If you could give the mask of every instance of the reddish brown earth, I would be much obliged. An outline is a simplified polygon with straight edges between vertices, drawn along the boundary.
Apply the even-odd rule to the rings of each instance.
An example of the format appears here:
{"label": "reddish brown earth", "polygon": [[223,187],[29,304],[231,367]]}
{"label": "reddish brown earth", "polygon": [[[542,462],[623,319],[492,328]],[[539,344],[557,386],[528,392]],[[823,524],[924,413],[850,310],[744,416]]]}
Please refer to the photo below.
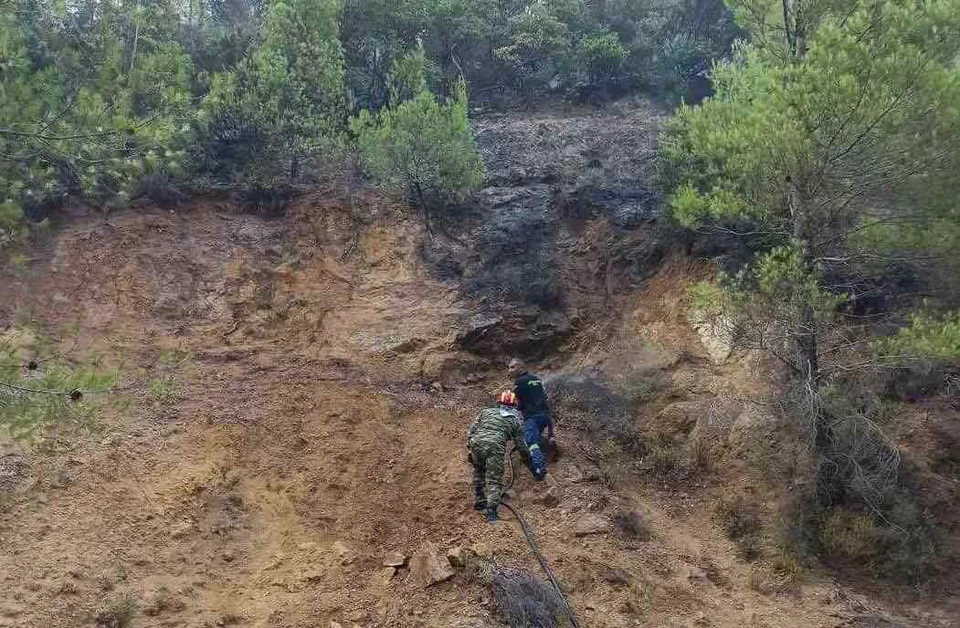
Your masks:
{"label": "reddish brown earth", "polygon": [[[39,628],[94,626],[123,598],[136,601],[131,626],[324,627],[332,626],[475,627],[503,625],[482,582],[461,571],[448,581],[424,589],[405,567],[392,574],[381,565],[391,551],[410,556],[426,541],[443,551],[462,546],[507,565],[538,571],[515,521],[487,525],[473,512],[463,439],[469,420],[505,382],[500,366],[458,350],[455,332],[475,307],[455,286],[432,278],[417,255],[420,227],[382,211],[370,225],[357,227],[338,203],[305,200],[293,218],[272,220],[228,213],[214,204],[199,204],[177,213],[154,210],[74,221],[38,250],[28,269],[2,276],[1,323],[35,324],[77,354],[100,350],[109,364],[121,364],[132,406],[106,401],[101,431],[72,433],[36,449],[4,443],[5,492],[0,523],[0,626]],[[718,454],[724,461],[722,476],[675,485],[634,474],[612,484],[600,482],[588,451],[578,446],[580,422],[558,418],[565,454],[545,484],[519,477],[514,501],[526,515],[584,627],[724,627],[957,626],[956,601],[857,591],[813,570],[794,586],[748,587],[757,577],[711,520],[715,498],[727,490],[753,490],[735,447]],[[596,367],[627,375],[639,364],[671,381],[673,398],[657,401],[639,420],[651,421],[664,405],[740,399],[758,393],[750,361],[711,365],[682,313],[683,284],[704,272],[695,263],[667,263],[641,294],[623,295],[608,322],[583,329],[547,367],[554,370]],[[624,510],[641,511],[653,534],[649,540],[633,540],[615,531],[579,537],[573,534],[584,512],[607,517]]]}

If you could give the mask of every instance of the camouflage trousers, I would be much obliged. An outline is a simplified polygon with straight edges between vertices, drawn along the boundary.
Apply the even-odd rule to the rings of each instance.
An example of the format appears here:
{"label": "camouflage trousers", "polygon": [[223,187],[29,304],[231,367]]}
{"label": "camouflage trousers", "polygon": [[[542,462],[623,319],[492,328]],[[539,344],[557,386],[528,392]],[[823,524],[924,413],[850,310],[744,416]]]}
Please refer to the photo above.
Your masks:
{"label": "camouflage trousers", "polygon": [[495,508],[501,504],[504,487],[505,449],[502,444],[480,443],[469,443],[473,473],[473,484],[476,497],[479,498],[485,495],[488,508]]}

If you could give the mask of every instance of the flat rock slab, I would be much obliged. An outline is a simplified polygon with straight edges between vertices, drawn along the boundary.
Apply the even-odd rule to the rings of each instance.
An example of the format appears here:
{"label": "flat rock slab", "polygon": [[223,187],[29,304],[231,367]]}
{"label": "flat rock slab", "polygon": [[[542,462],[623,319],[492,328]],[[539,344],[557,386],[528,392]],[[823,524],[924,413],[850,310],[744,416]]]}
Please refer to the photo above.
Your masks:
{"label": "flat rock slab", "polygon": [[611,532],[613,529],[611,522],[605,517],[592,513],[581,516],[576,522],[574,532],[575,536],[580,537],[597,534],[603,534]]}
{"label": "flat rock slab", "polygon": [[398,568],[404,566],[407,561],[406,555],[400,552],[390,552],[384,558],[382,564],[385,567],[391,567]]}

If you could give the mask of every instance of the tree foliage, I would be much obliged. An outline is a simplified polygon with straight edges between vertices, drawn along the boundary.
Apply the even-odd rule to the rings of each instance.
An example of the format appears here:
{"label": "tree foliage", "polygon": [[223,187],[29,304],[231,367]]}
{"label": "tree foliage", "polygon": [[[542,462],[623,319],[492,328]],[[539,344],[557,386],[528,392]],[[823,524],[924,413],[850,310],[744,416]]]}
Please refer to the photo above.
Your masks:
{"label": "tree foliage", "polygon": [[462,77],[469,83],[474,99],[493,102],[566,98],[613,97],[632,89],[646,89],[668,100],[686,95],[696,98],[703,96],[705,74],[713,60],[727,55],[733,41],[742,34],[722,0],[618,0],[602,2],[579,0],[478,0],[405,0],[385,5],[377,0],[346,0],[343,41],[347,52],[349,85],[358,104],[377,108],[387,103],[389,93],[388,80],[393,60],[422,44],[434,73],[433,88],[446,93]]}
{"label": "tree foliage", "polygon": [[912,316],[909,325],[902,328],[893,336],[885,339],[879,343],[882,350],[895,355],[940,360],[960,365],[960,314],[954,313],[943,316],[932,315],[928,313],[917,313]]}
{"label": "tree foliage", "polygon": [[427,91],[456,100],[459,81],[468,83],[474,102],[503,105],[565,99],[606,100],[642,88],[669,100],[682,95],[701,96],[705,71],[741,34],[721,0],[610,0],[598,3],[579,0],[279,0],[0,0],[0,247],[23,241],[30,233],[25,225],[41,221],[69,199],[80,200],[105,211],[124,207],[145,196],[162,203],[177,203],[189,190],[210,188],[289,193],[297,184],[317,180],[320,162],[338,159],[348,118],[359,110],[397,109],[404,101],[418,101],[423,112],[430,113],[420,94]]}
{"label": "tree foliage", "polygon": [[466,87],[461,84],[450,101],[442,103],[429,91],[423,90],[412,99],[372,115],[367,109],[351,121],[351,129],[356,136],[366,168],[387,187],[406,193],[423,211],[430,230],[430,205],[437,199],[459,198],[480,185],[483,169],[468,123]]}
{"label": "tree foliage", "polygon": [[945,306],[953,300],[935,274],[918,272],[928,260],[916,256],[956,249],[955,229],[945,227],[957,211],[956,169],[960,148],[960,3],[956,0],[833,2],[747,0],[737,3],[737,16],[751,34],[751,43],[738,46],[733,59],[719,64],[711,75],[716,93],[699,105],[681,107],[664,136],[664,181],[673,189],[669,204],[672,218],[682,226],[736,238],[748,255],[735,270],[721,277],[722,290],[698,293],[717,297],[735,336],[775,355],[787,366],[786,413],[798,422],[816,459],[816,494],[823,507],[861,509],[903,549],[930,545],[921,517],[900,517],[903,494],[898,485],[899,451],[877,422],[876,408],[850,397],[861,384],[855,375],[899,359],[896,353],[943,360],[954,356],[955,317],[914,317],[911,325],[883,343],[879,358],[872,350],[871,326],[864,326],[859,310],[868,307],[893,308],[888,300],[875,307],[868,304],[884,283],[904,282],[910,273]]}
{"label": "tree foliage", "polygon": [[12,327],[0,336],[0,430],[17,440],[37,441],[53,429],[90,426],[97,415],[97,403],[86,397],[86,393],[106,390],[116,382],[116,374],[102,369],[96,362],[70,364],[59,355],[48,351],[43,340],[28,330]]}
{"label": "tree foliage", "polygon": [[87,19],[83,4],[75,12],[46,10],[43,4],[31,10],[26,3],[0,16],[0,113],[0,168],[4,182],[0,200],[4,207],[1,239],[11,239],[10,218],[22,213],[40,220],[68,194],[79,195],[105,207],[121,207],[138,195],[141,178],[159,172],[179,172],[191,134],[185,121],[190,109],[191,61],[178,42],[157,35],[166,15],[161,4],[127,10],[118,3],[104,2],[98,7],[96,20]]}
{"label": "tree foliage", "polygon": [[[845,280],[861,271],[871,252],[859,249],[855,235],[875,224],[909,224],[916,227],[955,207],[945,190],[955,185],[953,170],[960,131],[960,77],[954,60],[960,48],[960,7],[955,0],[938,0],[908,6],[895,2],[803,6],[804,24],[789,24],[781,45],[742,45],[736,60],[719,65],[712,75],[717,93],[699,106],[681,108],[665,137],[666,178],[675,188],[670,207],[676,220],[687,227],[709,227],[752,235],[760,250],[784,250],[785,245],[800,253],[785,257],[762,255],[753,263],[754,274],[779,276],[790,285],[806,286],[812,277],[819,290],[846,293]],[[817,310],[836,306],[803,289],[804,298],[791,300],[799,309],[788,332],[799,352],[791,359],[793,370],[813,379],[820,377],[816,344],[821,333]],[[774,15],[772,6],[753,3],[751,15]],[[845,278],[833,286],[828,277]],[[758,41],[772,38],[761,30]]]}
{"label": "tree foliage", "polygon": [[[338,0],[278,0],[269,5],[266,14],[262,42],[230,72],[214,75],[205,105],[207,127],[211,142],[204,160],[211,169],[230,176],[238,176],[250,186],[272,189],[296,181],[305,158],[333,145],[341,133],[346,113],[343,54],[338,35]],[[225,160],[230,167],[222,168]]]}

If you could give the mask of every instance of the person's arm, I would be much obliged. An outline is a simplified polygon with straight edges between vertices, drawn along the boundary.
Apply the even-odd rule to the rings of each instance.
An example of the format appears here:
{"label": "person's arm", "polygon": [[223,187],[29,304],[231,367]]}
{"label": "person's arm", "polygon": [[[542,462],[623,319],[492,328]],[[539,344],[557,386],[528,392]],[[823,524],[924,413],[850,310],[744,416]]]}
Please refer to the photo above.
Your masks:
{"label": "person's arm", "polygon": [[522,394],[523,382],[519,377],[514,383],[513,391],[517,399],[518,405],[518,409],[522,414],[524,411],[524,397]]}
{"label": "person's arm", "polygon": [[514,424],[510,436],[514,443],[515,449],[519,451],[523,459],[528,459],[530,454],[529,449],[524,437],[522,418],[519,422]]}

